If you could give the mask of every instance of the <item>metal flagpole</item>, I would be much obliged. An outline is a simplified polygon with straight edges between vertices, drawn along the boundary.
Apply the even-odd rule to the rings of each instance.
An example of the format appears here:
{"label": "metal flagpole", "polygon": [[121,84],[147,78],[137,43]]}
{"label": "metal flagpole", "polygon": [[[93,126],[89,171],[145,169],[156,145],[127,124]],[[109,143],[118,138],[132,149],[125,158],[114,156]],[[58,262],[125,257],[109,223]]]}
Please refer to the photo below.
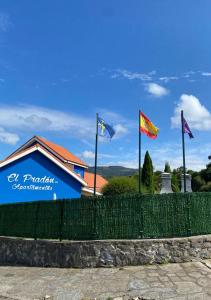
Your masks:
{"label": "metal flagpole", "polygon": [[141,110],[139,110],[139,193],[141,193]]}
{"label": "metal flagpole", "polygon": [[95,165],[94,180],[94,197],[96,194],[96,183],[97,167],[97,159],[98,143],[98,113],[96,113],[96,134],[95,149]]}
{"label": "metal flagpole", "polygon": [[184,178],[183,176],[184,184],[184,192],[185,194],[187,190],[186,187],[186,167],[185,152],[185,138],[184,134],[185,136],[184,127],[184,114],[182,109],[181,113],[181,117],[182,133],[182,140],[183,156],[183,174]]}

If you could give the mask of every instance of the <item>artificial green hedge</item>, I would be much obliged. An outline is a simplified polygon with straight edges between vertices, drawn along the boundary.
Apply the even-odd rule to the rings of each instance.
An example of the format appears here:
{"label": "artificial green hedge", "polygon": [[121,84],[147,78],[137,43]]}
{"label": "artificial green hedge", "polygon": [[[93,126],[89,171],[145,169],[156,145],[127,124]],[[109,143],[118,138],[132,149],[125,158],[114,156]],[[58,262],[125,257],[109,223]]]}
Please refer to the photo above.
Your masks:
{"label": "artificial green hedge", "polygon": [[211,233],[211,193],[191,193],[181,194],[148,195],[144,195],[136,194],[112,197],[83,198],[79,199],[51,201],[42,201],[12,204],[4,204],[0,205],[0,236],[13,236],[18,237],[77,240],[98,239],[132,239],[149,238],[178,237],[205,234]]}

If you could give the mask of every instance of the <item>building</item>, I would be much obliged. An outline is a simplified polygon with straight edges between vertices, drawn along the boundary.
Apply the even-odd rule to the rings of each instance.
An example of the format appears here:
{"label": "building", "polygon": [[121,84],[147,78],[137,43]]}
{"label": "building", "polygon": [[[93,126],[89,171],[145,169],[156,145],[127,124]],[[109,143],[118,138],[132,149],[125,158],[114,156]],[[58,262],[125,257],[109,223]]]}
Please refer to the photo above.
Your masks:
{"label": "building", "polygon": [[[87,164],[64,148],[45,139],[38,136],[34,136],[0,163],[0,203],[18,202],[22,202],[40,200],[52,200],[68,198],[79,198],[83,195],[93,195],[94,189],[94,174],[89,173]],[[103,177],[97,175],[96,192],[100,196],[102,188],[107,182]]]}

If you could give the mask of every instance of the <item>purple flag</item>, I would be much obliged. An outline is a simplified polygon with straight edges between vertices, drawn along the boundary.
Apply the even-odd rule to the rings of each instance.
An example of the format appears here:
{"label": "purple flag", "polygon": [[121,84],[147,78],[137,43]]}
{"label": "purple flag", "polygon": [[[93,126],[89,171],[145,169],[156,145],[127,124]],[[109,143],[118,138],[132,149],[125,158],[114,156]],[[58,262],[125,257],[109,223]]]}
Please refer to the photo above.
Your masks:
{"label": "purple flag", "polygon": [[187,122],[183,116],[183,127],[184,133],[187,133],[191,139],[194,138],[194,137],[191,131]]}

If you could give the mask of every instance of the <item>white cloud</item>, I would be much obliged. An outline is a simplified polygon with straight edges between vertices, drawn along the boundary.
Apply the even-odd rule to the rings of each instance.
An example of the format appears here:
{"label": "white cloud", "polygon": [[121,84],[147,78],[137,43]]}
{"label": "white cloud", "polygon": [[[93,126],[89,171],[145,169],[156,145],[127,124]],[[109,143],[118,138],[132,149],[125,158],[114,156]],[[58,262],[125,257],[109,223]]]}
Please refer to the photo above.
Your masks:
{"label": "white cloud", "polygon": [[4,128],[8,128],[26,132],[26,131],[30,131],[34,132],[39,131],[58,131],[65,132],[69,131],[71,135],[80,137],[86,137],[95,133],[95,120],[90,118],[84,117],[79,115],[69,114],[58,110],[48,109],[43,107],[35,106],[20,105],[18,106],[0,106],[0,126],[3,126]]}
{"label": "white cloud", "polygon": [[[19,105],[17,106],[0,106],[0,126],[8,130],[12,130],[16,132],[32,132],[33,134],[41,132],[60,132],[64,134],[68,134],[72,137],[82,140],[93,140],[95,136],[96,125],[95,124],[95,118],[89,118],[82,115],[78,115],[70,113],[63,112],[58,110],[48,109],[43,107],[35,106]],[[107,112],[107,116],[110,115],[110,117],[107,121],[109,122],[118,120],[114,126],[116,131],[116,138],[120,138],[128,132],[126,125],[127,123],[122,116],[116,114],[111,112]]]}
{"label": "white cloud", "polygon": [[187,72],[184,74],[193,75],[195,74],[199,71],[194,71],[192,70]]}
{"label": "white cloud", "polygon": [[86,150],[82,152],[81,156],[86,159],[94,159],[95,157],[95,153],[91,151],[87,150]]}
{"label": "white cloud", "polygon": [[125,135],[128,134],[130,129],[134,129],[137,126],[136,121],[132,120],[130,120],[117,113],[105,110],[106,109],[99,109],[99,110],[101,113],[104,119],[114,128],[115,132],[115,134],[113,138],[114,139],[120,138]]}
{"label": "white cloud", "polygon": [[201,75],[204,76],[211,76],[211,72],[202,72]]}
{"label": "white cloud", "polygon": [[155,83],[150,83],[146,85],[146,91],[152,95],[156,97],[161,97],[167,95],[169,92],[169,90],[168,90],[164,87]]}
{"label": "white cloud", "polygon": [[9,15],[6,13],[0,12],[0,31],[5,32],[6,32],[11,25],[13,23],[11,23]]}
{"label": "white cloud", "polygon": [[98,111],[100,111],[100,116],[103,115],[103,118],[111,120],[113,122],[125,122],[129,120],[127,120],[121,115],[117,113],[110,111],[109,111],[105,109],[99,108]]}
{"label": "white cloud", "polygon": [[[167,161],[169,162],[172,169],[175,169],[181,166],[182,166],[183,162],[182,151],[182,145],[180,144],[173,143],[169,145],[163,145],[161,149],[153,149],[150,153],[150,154],[155,165],[155,169],[158,170],[162,171],[164,170],[165,162]],[[200,170],[206,167],[206,165],[208,161],[208,156],[210,152],[207,148],[206,151],[201,149],[201,146],[194,145],[194,149],[193,147],[192,149],[190,144],[188,148],[186,151],[186,163],[187,169],[196,170]],[[177,149],[176,153],[175,149]]]}
{"label": "white cloud", "polygon": [[181,119],[180,115],[182,110],[184,111],[185,117],[191,127],[191,128],[199,130],[211,130],[211,114],[207,109],[206,107],[201,104],[198,98],[192,95],[182,94],[179,102],[175,108],[173,117],[171,119],[172,127],[177,128],[181,126]]}
{"label": "white cloud", "polygon": [[156,75],[157,72],[158,71],[154,70],[150,72],[149,71],[148,75]]}
{"label": "white cloud", "polygon": [[0,127],[0,142],[7,144],[14,145],[19,141],[19,136],[17,134],[13,133],[7,132],[4,128]]}
{"label": "white cloud", "polygon": [[[123,160],[111,161],[110,161],[104,164],[106,166],[119,166],[127,168],[137,169],[138,167],[138,160],[127,160],[121,159]],[[104,165],[102,164],[101,164],[102,166]]]}
{"label": "white cloud", "polygon": [[135,80],[133,79],[144,81],[148,81],[152,80],[152,75],[155,75],[156,71],[154,71],[147,73],[143,73],[133,72],[123,69],[117,69],[114,74],[111,75],[111,78],[115,79],[116,78],[121,78],[121,77],[125,78],[129,80]]}
{"label": "white cloud", "polygon": [[124,135],[128,133],[129,132],[128,127],[127,129],[124,125],[120,124],[117,124],[113,126],[113,127],[115,131],[114,139],[115,138],[119,138]]}
{"label": "white cloud", "polygon": [[165,77],[160,77],[159,80],[161,81],[165,81],[163,82],[167,83],[174,80],[178,80],[180,78],[176,76],[163,76]]}
{"label": "white cloud", "polygon": [[[88,150],[83,151],[81,154],[78,155],[83,159],[87,160],[91,163],[89,164],[92,164],[93,166],[95,157],[95,152]],[[100,153],[98,153],[98,159],[113,159],[117,157],[115,155]]]}
{"label": "white cloud", "polygon": [[[181,143],[172,143],[164,143],[161,145],[142,149],[142,164],[143,164],[145,152],[149,150],[153,163],[154,169],[157,170],[163,171],[167,160],[169,162],[172,169],[175,169],[182,166],[183,161],[182,154],[182,147]],[[200,144],[194,144],[192,147],[190,143],[186,153],[186,165],[188,169],[195,170],[200,170],[205,168],[208,161],[208,156],[210,153],[211,144],[210,143],[202,145],[204,146],[202,148]],[[135,149],[134,151],[126,154],[119,153],[119,154],[114,160],[106,161],[103,165],[109,166],[114,165],[122,166],[124,167],[138,169],[138,153]],[[190,142],[193,143],[193,141]],[[174,150],[177,149],[177,151]]]}
{"label": "white cloud", "polygon": [[116,74],[112,74],[111,77],[113,79],[119,78],[121,76],[119,74],[115,73]]}

